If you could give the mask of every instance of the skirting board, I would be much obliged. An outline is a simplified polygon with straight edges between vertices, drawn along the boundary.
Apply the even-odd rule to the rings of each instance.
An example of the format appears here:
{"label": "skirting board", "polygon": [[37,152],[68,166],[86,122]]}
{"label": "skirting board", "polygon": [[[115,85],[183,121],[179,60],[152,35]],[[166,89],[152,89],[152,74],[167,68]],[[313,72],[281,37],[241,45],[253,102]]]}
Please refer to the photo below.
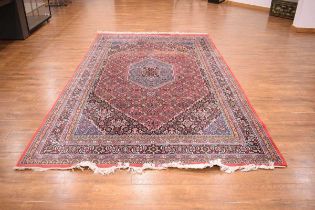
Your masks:
{"label": "skirting board", "polygon": [[315,28],[303,28],[297,27],[293,25],[292,24],[292,28],[295,32],[302,33],[315,33]]}
{"label": "skirting board", "polygon": [[253,5],[244,3],[236,2],[228,0],[226,0],[225,3],[230,5],[237,6],[245,8],[258,10],[262,11],[269,12],[270,8],[265,7],[261,6]]}

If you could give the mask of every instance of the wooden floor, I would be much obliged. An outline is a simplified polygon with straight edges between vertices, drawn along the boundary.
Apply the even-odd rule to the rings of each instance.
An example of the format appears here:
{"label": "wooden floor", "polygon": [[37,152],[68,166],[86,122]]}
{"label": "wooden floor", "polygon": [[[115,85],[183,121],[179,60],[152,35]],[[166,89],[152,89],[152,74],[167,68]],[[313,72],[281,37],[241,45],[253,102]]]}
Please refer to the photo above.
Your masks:
{"label": "wooden floor", "polygon": [[[0,41],[0,209],[164,209],[315,209],[315,45],[315,35],[295,33],[291,28],[292,21],[268,16],[268,12],[226,5],[208,4],[205,0],[74,0],[70,6],[54,9],[52,20],[24,41]],[[12,168],[34,132],[73,72],[95,36],[96,31],[145,31],[208,32],[235,73],[256,110],[269,129],[271,134],[289,164],[288,169],[262,170],[244,173],[225,174],[217,168],[202,170],[184,170],[174,169],[159,171],[147,171],[142,175],[121,171],[109,176],[96,175],[89,171],[49,171],[45,172],[15,171]]]}

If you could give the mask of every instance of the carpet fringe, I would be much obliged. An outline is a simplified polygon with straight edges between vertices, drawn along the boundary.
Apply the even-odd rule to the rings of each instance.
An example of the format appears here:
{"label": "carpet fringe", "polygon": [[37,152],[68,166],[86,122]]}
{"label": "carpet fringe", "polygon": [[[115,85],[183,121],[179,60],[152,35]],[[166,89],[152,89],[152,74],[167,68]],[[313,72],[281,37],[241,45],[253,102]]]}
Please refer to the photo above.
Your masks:
{"label": "carpet fringe", "polygon": [[97,31],[98,34],[103,34],[101,33],[106,34],[181,34],[185,35],[183,34],[192,35],[208,35],[208,33],[194,32],[153,32],[155,31],[149,32],[121,32],[105,31]]}
{"label": "carpet fringe", "polygon": [[[271,162],[267,165],[257,165],[253,164],[238,166],[230,166],[222,164],[221,160],[217,159],[204,164],[184,164],[180,162],[174,162],[158,165],[151,163],[145,163],[140,167],[136,166],[132,166],[128,163],[120,163],[116,166],[106,167],[107,168],[98,167],[95,163],[88,161],[84,161],[72,166],[66,168],[60,167],[61,168],[55,167],[50,168],[36,167],[14,167],[15,170],[27,170],[29,169],[35,171],[59,170],[79,169],[83,170],[87,168],[91,170],[95,173],[103,175],[113,174],[117,169],[127,169],[132,172],[139,173],[143,173],[143,171],[148,169],[161,170],[169,168],[190,169],[199,169],[210,168],[214,166],[219,166],[221,171],[228,173],[232,173],[238,170],[245,172],[260,169],[274,169],[275,167],[273,162]],[[280,166],[275,166],[278,167]]]}

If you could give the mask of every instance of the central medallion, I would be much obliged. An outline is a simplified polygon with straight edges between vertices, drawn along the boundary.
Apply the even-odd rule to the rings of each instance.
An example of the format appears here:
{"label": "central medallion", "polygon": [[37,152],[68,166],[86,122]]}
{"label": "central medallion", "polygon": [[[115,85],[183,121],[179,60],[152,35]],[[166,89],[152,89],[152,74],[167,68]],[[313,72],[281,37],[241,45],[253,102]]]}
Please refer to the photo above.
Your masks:
{"label": "central medallion", "polygon": [[[177,53],[166,51],[156,51],[152,48],[146,48],[137,52],[129,51],[118,52],[111,55],[111,59],[106,64],[95,86],[94,94],[98,102],[102,101],[121,113],[135,120],[151,132],[158,129],[187,109],[194,103],[206,96],[208,90],[205,84],[196,61],[189,56],[181,52]],[[102,114],[98,111],[90,111],[100,115],[94,119],[104,119],[103,115],[111,118],[111,114],[106,111]],[[102,129],[102,125],[95,121],[98,127]],[[113,125],[112,122],[108,124]]]}
{"label": "central medallion", "polygon": [[159,88],[173,81],[174,81],[174,75],[173,66],[170,64],[164,62],[157,59],[151,58],[146,58],[136,63],[131,64],[129,68],[129,72],[128,79],[136,84],[146,88]]}

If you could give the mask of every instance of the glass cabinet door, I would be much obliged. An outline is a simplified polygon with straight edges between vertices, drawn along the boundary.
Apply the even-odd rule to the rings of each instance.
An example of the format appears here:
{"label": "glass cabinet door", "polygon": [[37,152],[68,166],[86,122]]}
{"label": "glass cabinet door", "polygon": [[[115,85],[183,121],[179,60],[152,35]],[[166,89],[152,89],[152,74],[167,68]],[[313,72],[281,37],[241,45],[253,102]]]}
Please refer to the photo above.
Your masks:
{"label": "glass cabinet door", "polygon": [[24,0],[24,6],[28,24],[29,30],[30,31],[34,30],[35,28],[45,21],[46,21],[51,17],[51,13],[49,5],[49,0]]}

